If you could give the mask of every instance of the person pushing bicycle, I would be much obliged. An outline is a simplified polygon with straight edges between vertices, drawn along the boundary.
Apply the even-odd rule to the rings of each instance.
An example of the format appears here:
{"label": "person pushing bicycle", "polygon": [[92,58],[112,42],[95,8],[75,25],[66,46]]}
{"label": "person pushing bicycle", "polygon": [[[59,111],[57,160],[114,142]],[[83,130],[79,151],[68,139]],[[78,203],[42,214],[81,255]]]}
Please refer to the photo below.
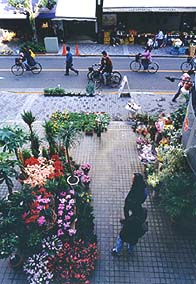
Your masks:
{"label": "person pushing bicycle", "polygon": [[103,54],[101,61],[101,66],[99,70],[101,73],[103,77],[104,83],[105,86],[107,84],[107,80],[108,76],[112,73],[113,67],[112,61],[110,57],[108,55],[106,51],[102,51],[102,56]]}

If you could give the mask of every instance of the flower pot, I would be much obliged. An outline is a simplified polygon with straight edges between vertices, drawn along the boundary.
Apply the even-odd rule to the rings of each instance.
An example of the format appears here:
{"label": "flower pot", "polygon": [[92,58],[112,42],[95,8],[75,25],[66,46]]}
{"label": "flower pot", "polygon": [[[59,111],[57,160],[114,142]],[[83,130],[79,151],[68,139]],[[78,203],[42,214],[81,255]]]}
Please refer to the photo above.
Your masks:
{"label": "flower pot", "polygon": [[67,183],[72,186],[75,185],[77,185],[79,182],[79,177],[75,175],[71,176],[70,175],[67,179]]}
{"label": "flower pot", "polygon": [[14,255],[13,253],[9,260],[10,264],[11,267],[17,269],[21,268],[24,262],[24,260],[21,254],[16,252]]}

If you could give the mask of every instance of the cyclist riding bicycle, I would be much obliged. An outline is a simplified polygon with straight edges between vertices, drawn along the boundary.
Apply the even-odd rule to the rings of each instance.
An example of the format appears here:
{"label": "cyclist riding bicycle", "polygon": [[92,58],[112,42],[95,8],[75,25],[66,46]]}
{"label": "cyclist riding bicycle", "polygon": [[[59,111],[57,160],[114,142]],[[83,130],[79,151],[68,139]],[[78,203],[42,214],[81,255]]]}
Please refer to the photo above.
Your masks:
{"label": "cyclist riding bicycle", "polygon": [[28,47],[26,45],[22,48],[22,52],[20,54],[20,59],[21,59],[25,66],[27,71],[29,71],[31,67],[35,65],[36,63],[34,59],[31,55],[31,53]]}
{"label": "cyclist riding bicycle", "polygon": [[107,79],[110,75],[112,73],[113,67],[111,58],[109,57],[106,51],[102,51],[102,56],[103,54],[101,61],[101,66],[99,70],[102,74],[103,75],[104,85],[108,84],[107,83]]}
{"label": "cyclist riding bicycle", "polygon": [[148,68],[148,66],[152,59],[151,54],[151,48],[149,47],[148,46],[143,54],[141,54],[142,59],[141,62],[144,68],[144,70],[147,70]]}

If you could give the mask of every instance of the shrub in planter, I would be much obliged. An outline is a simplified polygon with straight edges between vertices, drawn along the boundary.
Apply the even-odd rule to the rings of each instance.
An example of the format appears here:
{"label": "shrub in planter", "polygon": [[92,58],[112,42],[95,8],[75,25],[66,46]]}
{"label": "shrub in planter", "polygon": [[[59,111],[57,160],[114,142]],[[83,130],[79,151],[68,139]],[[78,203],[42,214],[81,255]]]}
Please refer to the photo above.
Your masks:
{"label": "shrub in planter", "polygon": [[45,88],[44,91],[44,95],[47,96],[61,96],[65,95],[65,90],[62,88],[58,87],[56,88]]}
{"label": "shrub in planter", "polygon": [[161,198],[161,203],[165,210],[172,219],[179,225],[184,228],[192,230],[196,230],[196,224],[195,226],[196,218],[196,179],[192,172],[187,173],[176,173],[173,175],[167,176],[162,180],[161,191],[160,190]]}

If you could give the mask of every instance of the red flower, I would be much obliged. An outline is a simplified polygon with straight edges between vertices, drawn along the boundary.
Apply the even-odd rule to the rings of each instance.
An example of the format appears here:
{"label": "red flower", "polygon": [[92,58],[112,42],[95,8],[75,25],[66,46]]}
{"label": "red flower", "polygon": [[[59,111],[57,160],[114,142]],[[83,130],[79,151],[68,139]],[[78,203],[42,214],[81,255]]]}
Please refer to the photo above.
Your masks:
{"label": "red flower", "polygon": [[39,166],[40,163],[37,158],[31,157],[27,159],[24,161],[25,166],[29,165],[32,166],[30,165],[34,165],[38,164]]}

